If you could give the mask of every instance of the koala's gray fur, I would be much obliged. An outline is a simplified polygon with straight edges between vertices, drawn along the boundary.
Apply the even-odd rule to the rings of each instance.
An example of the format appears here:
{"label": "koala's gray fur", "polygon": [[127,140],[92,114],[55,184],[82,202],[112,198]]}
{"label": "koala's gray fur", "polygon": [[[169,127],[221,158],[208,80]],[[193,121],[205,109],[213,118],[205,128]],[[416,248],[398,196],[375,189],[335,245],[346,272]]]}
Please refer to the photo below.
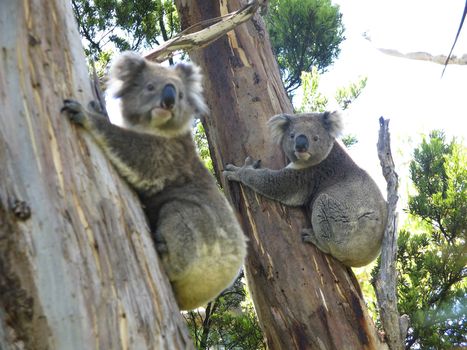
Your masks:
{"label": "koala's gray fur", "polygon": [[258,164],[248,157],[243,168],[228,164],[224,173],[229,180],[241,182],[262,195],[290,206],[305,206],[310,214],[311,227],[302,231],[303,240],[314,244],[323,251],[330,254],[348,266],[363,266],[375,259],[379,254],[387,216],[386,203],[377,186],[367,173],[356,165],[344,149],[336,143],[335,138],[340,134],[342,127],[340,115],[336,112],[326,112],[294,115],[278,115],[271,118],[269,124],[273,139],[281,145],[290,162],[288,166],[280,170],[258,169]]}
{"label": "koala's gray fur", "polygon": [[67,113],[71,120],[83,126],[93,135],[121,175],[129,182],[141,199],[159,254],[172,285],[180,308],[186,310],[198,307],[213,299],[235,279],[243,263],[246,252],[246,239],[229,204],[217,187],[213,177],[199,159],[191,134],[192,115],[207,110],[202,96],[201,77],[198,67],[182,63],[171,69],[148,61],[136,54],[128,52],[121,55],[112,66],[110,73],[110,90],[120,99],[124,128],[112,125],[107,117],[95,111],[83,109],[77,101],[66,100],[63,111]]}

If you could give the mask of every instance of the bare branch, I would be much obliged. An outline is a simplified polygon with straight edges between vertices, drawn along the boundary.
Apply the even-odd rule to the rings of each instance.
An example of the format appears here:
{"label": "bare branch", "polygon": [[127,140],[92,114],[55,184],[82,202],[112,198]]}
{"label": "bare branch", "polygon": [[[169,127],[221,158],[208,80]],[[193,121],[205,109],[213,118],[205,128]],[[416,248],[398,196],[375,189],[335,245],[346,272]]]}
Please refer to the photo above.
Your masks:
{"label": "bare branch", "polygon": [[[396,207],[398,199],[398,176],[395,169],[390,147],[389,120],[382,117],[380,119],[380,128],[377,149],[383,173],[387,183],[387,191],[388,219],[382,246],[380,269],[376,285],[376,295],[380,311],[380,315],[388,346],[392,350],[400,350],[404,349],[403,340],[405,339],[407,328],[405,324],[407,320],[406,315],[402,320],[405,327],[401,327],[401,320],[397,308],[397,295],[396,291],[397,275],[396,268],[397,246],[397,218]],[[405,328],[403,333],[400,328]]]}
{"label": "bare branch", "polygon": [[[161,62],[171,57],[175,51],[184,50],[188,51],[194,48],[199,48],[204,47],[244,22],[248,21],[255,13],[259,6],[263,4],[263,0],[256,0],[249,3],[239,10],[220,17],[209,20],[188,28],[172,39],[159,46],[146,55],[145,58],[157,62]],[[209,24],[209,26],[197,32],[186,34],[194,30],[194,28]]]}

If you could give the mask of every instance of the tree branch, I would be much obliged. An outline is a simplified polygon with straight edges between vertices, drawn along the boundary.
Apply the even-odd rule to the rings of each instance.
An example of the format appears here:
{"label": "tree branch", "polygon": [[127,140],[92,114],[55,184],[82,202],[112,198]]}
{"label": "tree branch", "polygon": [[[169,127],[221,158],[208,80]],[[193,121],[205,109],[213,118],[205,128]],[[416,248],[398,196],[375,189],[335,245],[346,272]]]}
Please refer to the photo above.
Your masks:
{"label": "tree branch", "polygon": [[[175,51],[184,50],[188,51],[194,48],[200,48],[209,44],[239,25],[249,20],[255,13],[259,6],[263,4],[264,0],[256,0],[249,3],[239,10],[220,17],[199,23],[186,29],[172,39],[159,46],[146,55],[145,58],[157,62],[161,62],[172,56]],[[193,33],[187,33],[202,25],[209,25],[208,27]]]}
{"label": "tree branch", "polygon": [[387,183],[387,195],[388,214],[387,225],[383,239],[379,274],[376,283],[376,294],[380,312],[381,319],[388,345],[391,350],[403,350],[403,340],[406,336],[406,328],[403,333],[401,330],[400,319],[397,307],[397,301],[396,284],[397,280],[396,269],[397,245],[397,220],[396,207],[398,199],[398,176],[396,172],[390,148],[389,121],[381,116],[379,136],[377,147],[382,170]]}

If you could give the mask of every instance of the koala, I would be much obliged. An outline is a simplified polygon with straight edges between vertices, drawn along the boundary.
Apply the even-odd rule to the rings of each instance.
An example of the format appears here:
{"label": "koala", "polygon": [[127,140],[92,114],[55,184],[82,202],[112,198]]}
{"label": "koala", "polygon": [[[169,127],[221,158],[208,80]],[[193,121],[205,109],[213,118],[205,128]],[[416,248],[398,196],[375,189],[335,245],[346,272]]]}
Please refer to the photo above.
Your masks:
{"label": "koala", "polygon": [[259,168],[259,163],[248,157],[243,166],[239,167],[230,164],[226,166],[224,173],[228,180],[240,182],[262,195],[290,206],[305,206],[312,226],[302,230],[303,241],[313,243],[322,251],[333,256],[348,266],[363,266],[374,260],[379,254],[387,218],[387,208],[386,203],[378,187],[366,172],[357,166],[346,152],[335,140],[342,130],[341,116],[336,112],[316,113],[291,115],[283,114],[272,117],[268,122],[273,140],[281,146],[290,162],[285,168],[278,170]]}
{"label": "koala", "polygon": [[83,108],[77,101],[65,100],[62,110],[73,122],[85,128],[94,138],[104,151],[119,173],[137,193],[145,211],[158,253],[171,283],[180,309],[187,310],[204,305],[232,283],[242,266],[246,253],[246,239],[230,205],[218,188],[214,178],[205,167],[197,153],[191,132],[193,115],[208,111],[202,95],[201,76],[198,66],[182,63],[170,68],[151,62],[132,52],[125,52],[117,59],[110,69],[109,88],[115,97],[119,99],[123,123],[122,127],[111,124],[107,116],[100,112],[92,102],[89,108]]}

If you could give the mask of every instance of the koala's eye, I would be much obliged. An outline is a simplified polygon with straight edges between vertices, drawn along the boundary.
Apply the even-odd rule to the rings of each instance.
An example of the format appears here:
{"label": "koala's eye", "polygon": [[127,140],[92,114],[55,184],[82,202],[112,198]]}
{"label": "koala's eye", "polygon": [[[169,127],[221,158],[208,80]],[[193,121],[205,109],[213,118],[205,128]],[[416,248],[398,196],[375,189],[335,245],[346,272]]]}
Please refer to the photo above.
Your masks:
{"label": "koala's eye", "polygon": [[290,133],[290,138],[293,139],[295,138],[295,133]]}
{"label": "koala's eye", "polygon": [[181,92],[179,92],[179,99],[182,99],[183,97],[183,93]]}
{"label": "koala's eye", "polygon": [[316,134],[313,138],[313,141],[317,142],[319,140],[319,136],[317,135]]}
{"label": "koala's eye", "polygon": [[153,84],[152,83],[148,83],[146,86],[146,89],[149,91],[154,91],[155,88]]}

